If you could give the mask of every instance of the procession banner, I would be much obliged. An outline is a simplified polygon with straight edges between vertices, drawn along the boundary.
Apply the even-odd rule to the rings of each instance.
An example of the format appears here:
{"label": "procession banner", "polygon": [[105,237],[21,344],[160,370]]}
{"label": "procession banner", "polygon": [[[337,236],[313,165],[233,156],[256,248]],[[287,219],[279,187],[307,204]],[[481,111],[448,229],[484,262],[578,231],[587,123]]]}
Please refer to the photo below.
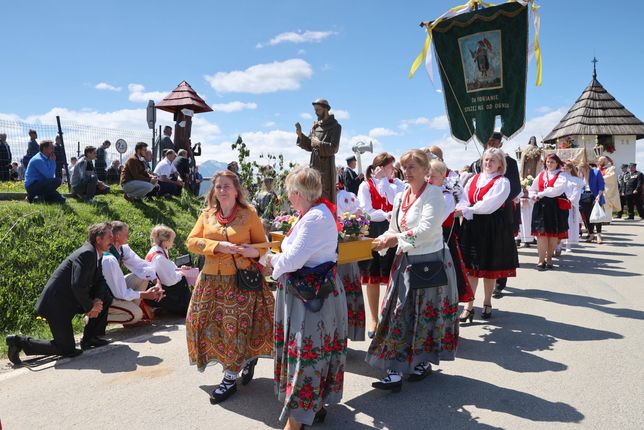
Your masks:
{"label": "procession banner", "polygon": [[501,118],[501,133],[509,138],[522,129],[525,121],[525,108],[528,53],[528,7],[518,2],[511,2],[458,15],[433,25],[431,30],[452,136],[458,140],[466,143],[475,135],[480,142],[486,143],[494,132],[496,116]]}

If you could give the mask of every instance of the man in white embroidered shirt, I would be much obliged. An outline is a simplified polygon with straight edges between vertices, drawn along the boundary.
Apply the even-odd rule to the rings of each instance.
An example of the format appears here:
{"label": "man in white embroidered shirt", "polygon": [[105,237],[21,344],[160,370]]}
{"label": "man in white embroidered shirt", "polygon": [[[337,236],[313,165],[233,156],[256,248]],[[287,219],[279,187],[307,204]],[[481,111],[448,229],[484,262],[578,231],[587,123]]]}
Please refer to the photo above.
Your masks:
{"label": "man in white embroidered shirt", "polygon": [[159,191],[159,195],[164,197],[175,196],[180,196],[184,183],[180,178],[177,170],[173,163],[178,154],[173,150],[170,149],[165,152],[165,157],[159,162],[153,172],[159,177],[159,183],[160,187]]}
{"label": "man in white embroidered shirt", "polygon": [[[108,323],[120,323],[127,327],[137,326],[148,324],[150,315],[146,315],[144,299],[159,301],[164,297],[164,292],[151,265],[145,260],[139,257],[127,244],[129,237],[128,225],[120,221],[112,221],[113,244],[109,251],[103,254],[102,269],[104,278],[114,297],[108,313]],[[121,268],[121,263],[132,272],[125,277]],[[153,287],[146,290],[148,283],[157,280],[157,284]]]}

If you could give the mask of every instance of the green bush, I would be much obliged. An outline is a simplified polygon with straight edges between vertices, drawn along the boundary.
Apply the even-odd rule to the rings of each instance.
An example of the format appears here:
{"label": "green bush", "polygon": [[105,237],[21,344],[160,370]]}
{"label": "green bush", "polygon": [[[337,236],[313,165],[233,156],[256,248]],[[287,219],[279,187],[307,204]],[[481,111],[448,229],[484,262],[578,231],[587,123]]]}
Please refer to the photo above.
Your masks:
{"label": "green bush", "polygon": [[130,226],[130,247],[143,257],[150,248],[149,233],[154,224],[164,223],[177,232],[175,246],[171,251],[171,258],[187,253],[185,241],[199,214],[201,201],[188,195],[180,199],[147,201],[143,203],[131,204],[124,199],[121,192],[113,192],[109,195],[95,197],[95,204],[80,203],[70,197],[65,205],[30,204],[22,201],[0,201],[0,336],[0,356],[4,349],[4,334],[19,332],[25,334],[42,333],[46,324],[36,319],[34,306],[51,273],[71,253],[86,241],[88,226],[94,223],[112,220],[122,220]]}

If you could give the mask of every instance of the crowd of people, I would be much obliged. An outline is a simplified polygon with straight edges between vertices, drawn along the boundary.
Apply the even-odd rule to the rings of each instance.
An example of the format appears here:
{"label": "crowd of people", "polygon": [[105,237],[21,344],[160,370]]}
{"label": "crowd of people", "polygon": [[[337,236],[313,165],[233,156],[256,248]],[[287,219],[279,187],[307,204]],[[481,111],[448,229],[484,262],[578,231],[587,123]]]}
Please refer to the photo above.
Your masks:
{"label": "crowd of people", "polygon": [[[553,152],[538,163],[533,182],[523,182],[516,161],[503,152],[501,133],[494,133],[480,158],[459,173],[446,167],[440,147],[408,150],[399,158],[385,152],[376,155],[364,174],[355,171],[355,157],[351,157],[333,192],[318,168],[298,166],[285,179],[286,196],[298,219],[282,240],[280,253],[269,252],[268,225],[260,218],[275,197],[272,180],[264,180],[262,191],[250,204],[234,167],[216,174],[204,208],[185,242],[190,252],[201,257],[203,263],[197,276],[189,266],[178,267],[169,257],[176,233],[162,224],[150,232],[151,248],[143,259],[128,246],[129,227],[119,220],[90,226],[87,243],[70,255],[54,272],[36,304],[37,313],[47,319],[53,335],[52,342],[9,335],[9,360],[19,365],[20,353],[74,356],[87,349],[106,345],[105,329],[108,322],[132,326],[147,324],[159,311],[185,316],[188,359],[201,372],[210,364],[222,364],[223,379],[211,393],[211,403],[221,403],[237,392],[238,384],[250,385],[259,358],[273,359],[276,396],[283,404],[280,416],[290,430],[325,421],[328,405],[341,402],[348,341],[370,340],[365,361],[383,374],[371,385],[376,389],[400,392],[404,383],[422,382],[442,360],[455,360],[460,331],[477,317],[474,307],[479,279],[483,285],[480,319],[493,319],[493,298],[501,297],[508,279],[517,275],[519,245],[530,246],[536,237],[538,252],[537,271],[555,270],[554,257],[578,243],[583,222],[589,239],[602,243],[601,232],[613,209],[619,217],[626,203],[631,220],[635,206],[641,212],[642,175],[633,163],[618,176],[607,157],[601,157],[595,165],[564,162]],[[155,193],[174,195],[183,185],[174,149],[168,148],[153,174],[146,167],[147,144],[139,143],[121,171],[121,183],[126,199],[133,201]],[[368,236],[373,239],[372,259],[358,263],[337,264],[341,220],[347,215],[369,217]],[[28,195],[55,200],[55,189],[61,182],[54,175],[53,145],[44,140],[28,166]],[[88,146],[74,169],[71,182],[75,192],[87,199],[109,187],[91,177],[97,150]],[[75,348],[71,319],[77,313],[84,313],[87,321],[79,349]],[[321,108],[320,132],[333,133],[339,125],[325,126],[329,106],[326,100],[313,105]],[[320,143],[298,131],[298,143],[305,148],[317,148]],[[334,162],[322,161],[323,171],[335,171]],[[275,295],[268,286],[267,275],[277,282]],[[36,179],[29,166],[37,170],[47,180]],[[618,208],[608,206],[616,191]],[[320,149],[313,155],[324,158],[325,149]]]}
{"label": "crowd of people", "polygon": [[[172,132],[172,127],[165,127],[163,136],[158,143],[161,160],[153,170],[153,155],[146,142],[138,142],[133,153],[123,166],[118,159],[112,160],[108,168],[107,161],[107,151],[112,143],[107,139],[98,147],[86,146],[81,157],[71,157],[68,165],[61,137],[57,136],[54,141],[48,140],[37,141],[38,136],[36,130],[29,130],[28,152],[18,161],[14,161],[5,134],[0,133],[0,181],[16,181],[23,180],[28,202],[65,203],[65,199],[58,190],[62,183],[69,183],[72,195],[84,202],[94,202],[94,196],[110,193],[110,186],[118,185],[123,189],[125,198],[132,202],[139,201],[145,198],[179,196],[184,188],[198,197],[203,179],[196,166],[191,166],[188,150],[175,148],[170,137]],[[201,155],[201,147],[198,143],[193,149],[193,156]]]}

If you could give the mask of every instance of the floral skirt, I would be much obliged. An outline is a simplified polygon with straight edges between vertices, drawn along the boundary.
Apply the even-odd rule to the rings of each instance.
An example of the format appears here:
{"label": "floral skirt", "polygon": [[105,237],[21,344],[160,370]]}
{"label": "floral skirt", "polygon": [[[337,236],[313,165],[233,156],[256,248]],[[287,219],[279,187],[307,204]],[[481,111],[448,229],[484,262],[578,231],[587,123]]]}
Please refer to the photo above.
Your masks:
{"label": "floral skirt", "polygon": [[349,263],[337,266],[337,276],[342,283],[346,294],[348,317],[348,339],[354,341],[365,341],[365,310],[360,271],[357,263]]}
{"label": "floral skirt", "polygon": [[202,372],[209,363],[221,363],[224,369],[233,372],[239,372],[247,361],[259,357],[271,358],[272,354],[272,338],[274,299],[270,289],[265,285],[263,290],[256,292],[241,291],[237,289],[235,276],[211,275],[201,274],[193,292],[186,320],[186,331],[189,361]]}
{"label": "floral skirt", "polygon": [[[365,361],[373,367],[410,374],[419,363],[428,361],[438,366],[440,360],[454,360],[459,336],[459,323],[457,318],[458,304],[458,295],[454,265],[450,253],[441,250],[430,254],[409,256],[397,255],[393,265],[391,279],[388,285],[384,304],[374,338],[369,347]],[[410,264],[431,261],[443,261],[447,267],[448,286],[411,290],[404,274],[406,266]]]}
{"label": "floral skirt", "polygon": [[341,282],[336,282],[334,290],[325,300],[319,312],[309,312],[300,299],[289,293],[285,285],[285,274],[278,281],[276,298],[274,340],[275,366],[275,391],[279,400],[283,402],[283,406],[280,421],[289,417],[303,424],[311,425],[316,412],[326,404],[339,402],[342,396],[345,364],[347,351],[347,307],[345,293]]}

